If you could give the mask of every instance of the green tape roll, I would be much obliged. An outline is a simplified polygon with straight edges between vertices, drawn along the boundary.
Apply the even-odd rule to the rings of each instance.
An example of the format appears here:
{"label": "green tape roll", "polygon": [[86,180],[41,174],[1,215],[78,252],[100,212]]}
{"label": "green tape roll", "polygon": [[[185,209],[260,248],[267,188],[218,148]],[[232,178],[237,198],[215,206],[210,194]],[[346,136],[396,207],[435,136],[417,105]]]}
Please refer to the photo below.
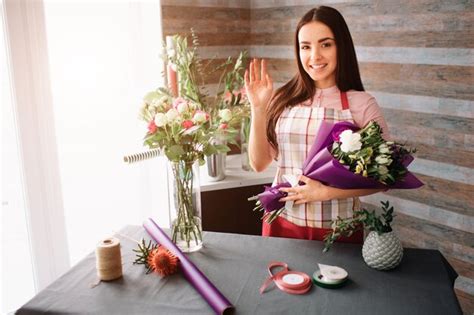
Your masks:
{"label": "green tape roll", "polygon": [[330,289],[334,289],[342,287],[347,281],[348,277],[345,278],[341,280],[335,280],[327,281],[323,280],[323,278],[320,272],[320,270],[318,270],[313,273],[312,278],[313,283],[318,286],[321,287]]}

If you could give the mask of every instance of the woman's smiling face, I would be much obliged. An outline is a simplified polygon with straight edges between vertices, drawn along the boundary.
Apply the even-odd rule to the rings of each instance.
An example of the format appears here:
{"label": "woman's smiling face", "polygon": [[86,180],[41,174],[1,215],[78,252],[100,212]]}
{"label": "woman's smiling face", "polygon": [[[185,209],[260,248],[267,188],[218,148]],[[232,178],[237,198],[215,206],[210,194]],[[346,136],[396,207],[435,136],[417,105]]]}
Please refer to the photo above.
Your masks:
{"label": "woman's smiling face", "polygon": [[315,82],[316,87],[321,88],[333,87],[336,83],[337,53],[336,41],[330,28],[321,22],[314,21],[304,25],[299,31],[298,36],[300,60],[304,69],[307,73]]}

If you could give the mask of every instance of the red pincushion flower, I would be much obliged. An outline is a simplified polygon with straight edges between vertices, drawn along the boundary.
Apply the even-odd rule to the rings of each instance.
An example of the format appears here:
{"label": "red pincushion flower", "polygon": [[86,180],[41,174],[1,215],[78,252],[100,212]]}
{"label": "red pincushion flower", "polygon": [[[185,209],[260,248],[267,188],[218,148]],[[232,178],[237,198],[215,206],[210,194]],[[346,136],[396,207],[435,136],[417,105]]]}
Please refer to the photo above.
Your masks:
{"label": "red pincushion flower", "polygon": [[178,266],[178,262],[179,262],[178,258],[174,255],[167,249],[160,245],[152,251],[148,257],[148,264],[153,271],[161,275],[161,276],[165,276],[173,274],[177,272]]}

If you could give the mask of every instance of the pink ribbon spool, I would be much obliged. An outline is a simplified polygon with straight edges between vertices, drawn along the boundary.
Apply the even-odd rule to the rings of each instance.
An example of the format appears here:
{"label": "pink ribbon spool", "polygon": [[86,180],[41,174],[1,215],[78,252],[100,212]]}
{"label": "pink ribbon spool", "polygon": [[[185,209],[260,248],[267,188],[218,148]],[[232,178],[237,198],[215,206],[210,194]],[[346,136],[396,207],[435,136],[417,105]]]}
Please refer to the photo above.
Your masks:
{"label": "pink ribbon spool", "polygon": [[[273,262],[269,264],[268,269],[270,276],[264,283],[260,289],[260,294],[263,294],[265,290],[271,282],[275,282],[276,286],[281,290],[287,293],[292,294],[305,294],[311,288],[312,284],[310,277],[306,274],[302,272],[296,271],[289,271],[287,264],[282,262]],[[271,269],[275,267],[283,267],[283,270],[279,271],[274,275]]]}

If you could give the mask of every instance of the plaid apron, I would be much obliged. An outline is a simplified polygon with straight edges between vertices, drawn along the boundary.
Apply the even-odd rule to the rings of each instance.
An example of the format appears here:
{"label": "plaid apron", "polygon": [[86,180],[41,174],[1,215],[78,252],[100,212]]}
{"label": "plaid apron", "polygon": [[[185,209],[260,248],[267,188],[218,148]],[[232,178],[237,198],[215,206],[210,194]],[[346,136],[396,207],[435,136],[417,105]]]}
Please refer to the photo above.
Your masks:
{"label": "plaid apron", "polygon": [[[346,92],[340,92],[341,110],[320,107],[321,101],[321,89],[315,94],[316,106],[306,103],[287,108],[283,111],[276,125],[277,140],[279,145],[279,155],[277,171],[273,185],[284,181],[282,177],[285,174],[301,175],[301,168],[315,139],[322,121],[338,122],[347,121],[354,123],[349,107]],[[291,211],[286,210],[271,224],[263,223],[262,235],[307,239],[323,240],[325,234],[331,231],[331,221],[339,216],[343,218],[352,217],[354,210],[360,209],[360,202],[358,198],[349,198],[317,202],[312,202],[299,205],[294,205]],[[363,230],[348,238],[342,238],[338,241],[362,243],[363,239]]]}

